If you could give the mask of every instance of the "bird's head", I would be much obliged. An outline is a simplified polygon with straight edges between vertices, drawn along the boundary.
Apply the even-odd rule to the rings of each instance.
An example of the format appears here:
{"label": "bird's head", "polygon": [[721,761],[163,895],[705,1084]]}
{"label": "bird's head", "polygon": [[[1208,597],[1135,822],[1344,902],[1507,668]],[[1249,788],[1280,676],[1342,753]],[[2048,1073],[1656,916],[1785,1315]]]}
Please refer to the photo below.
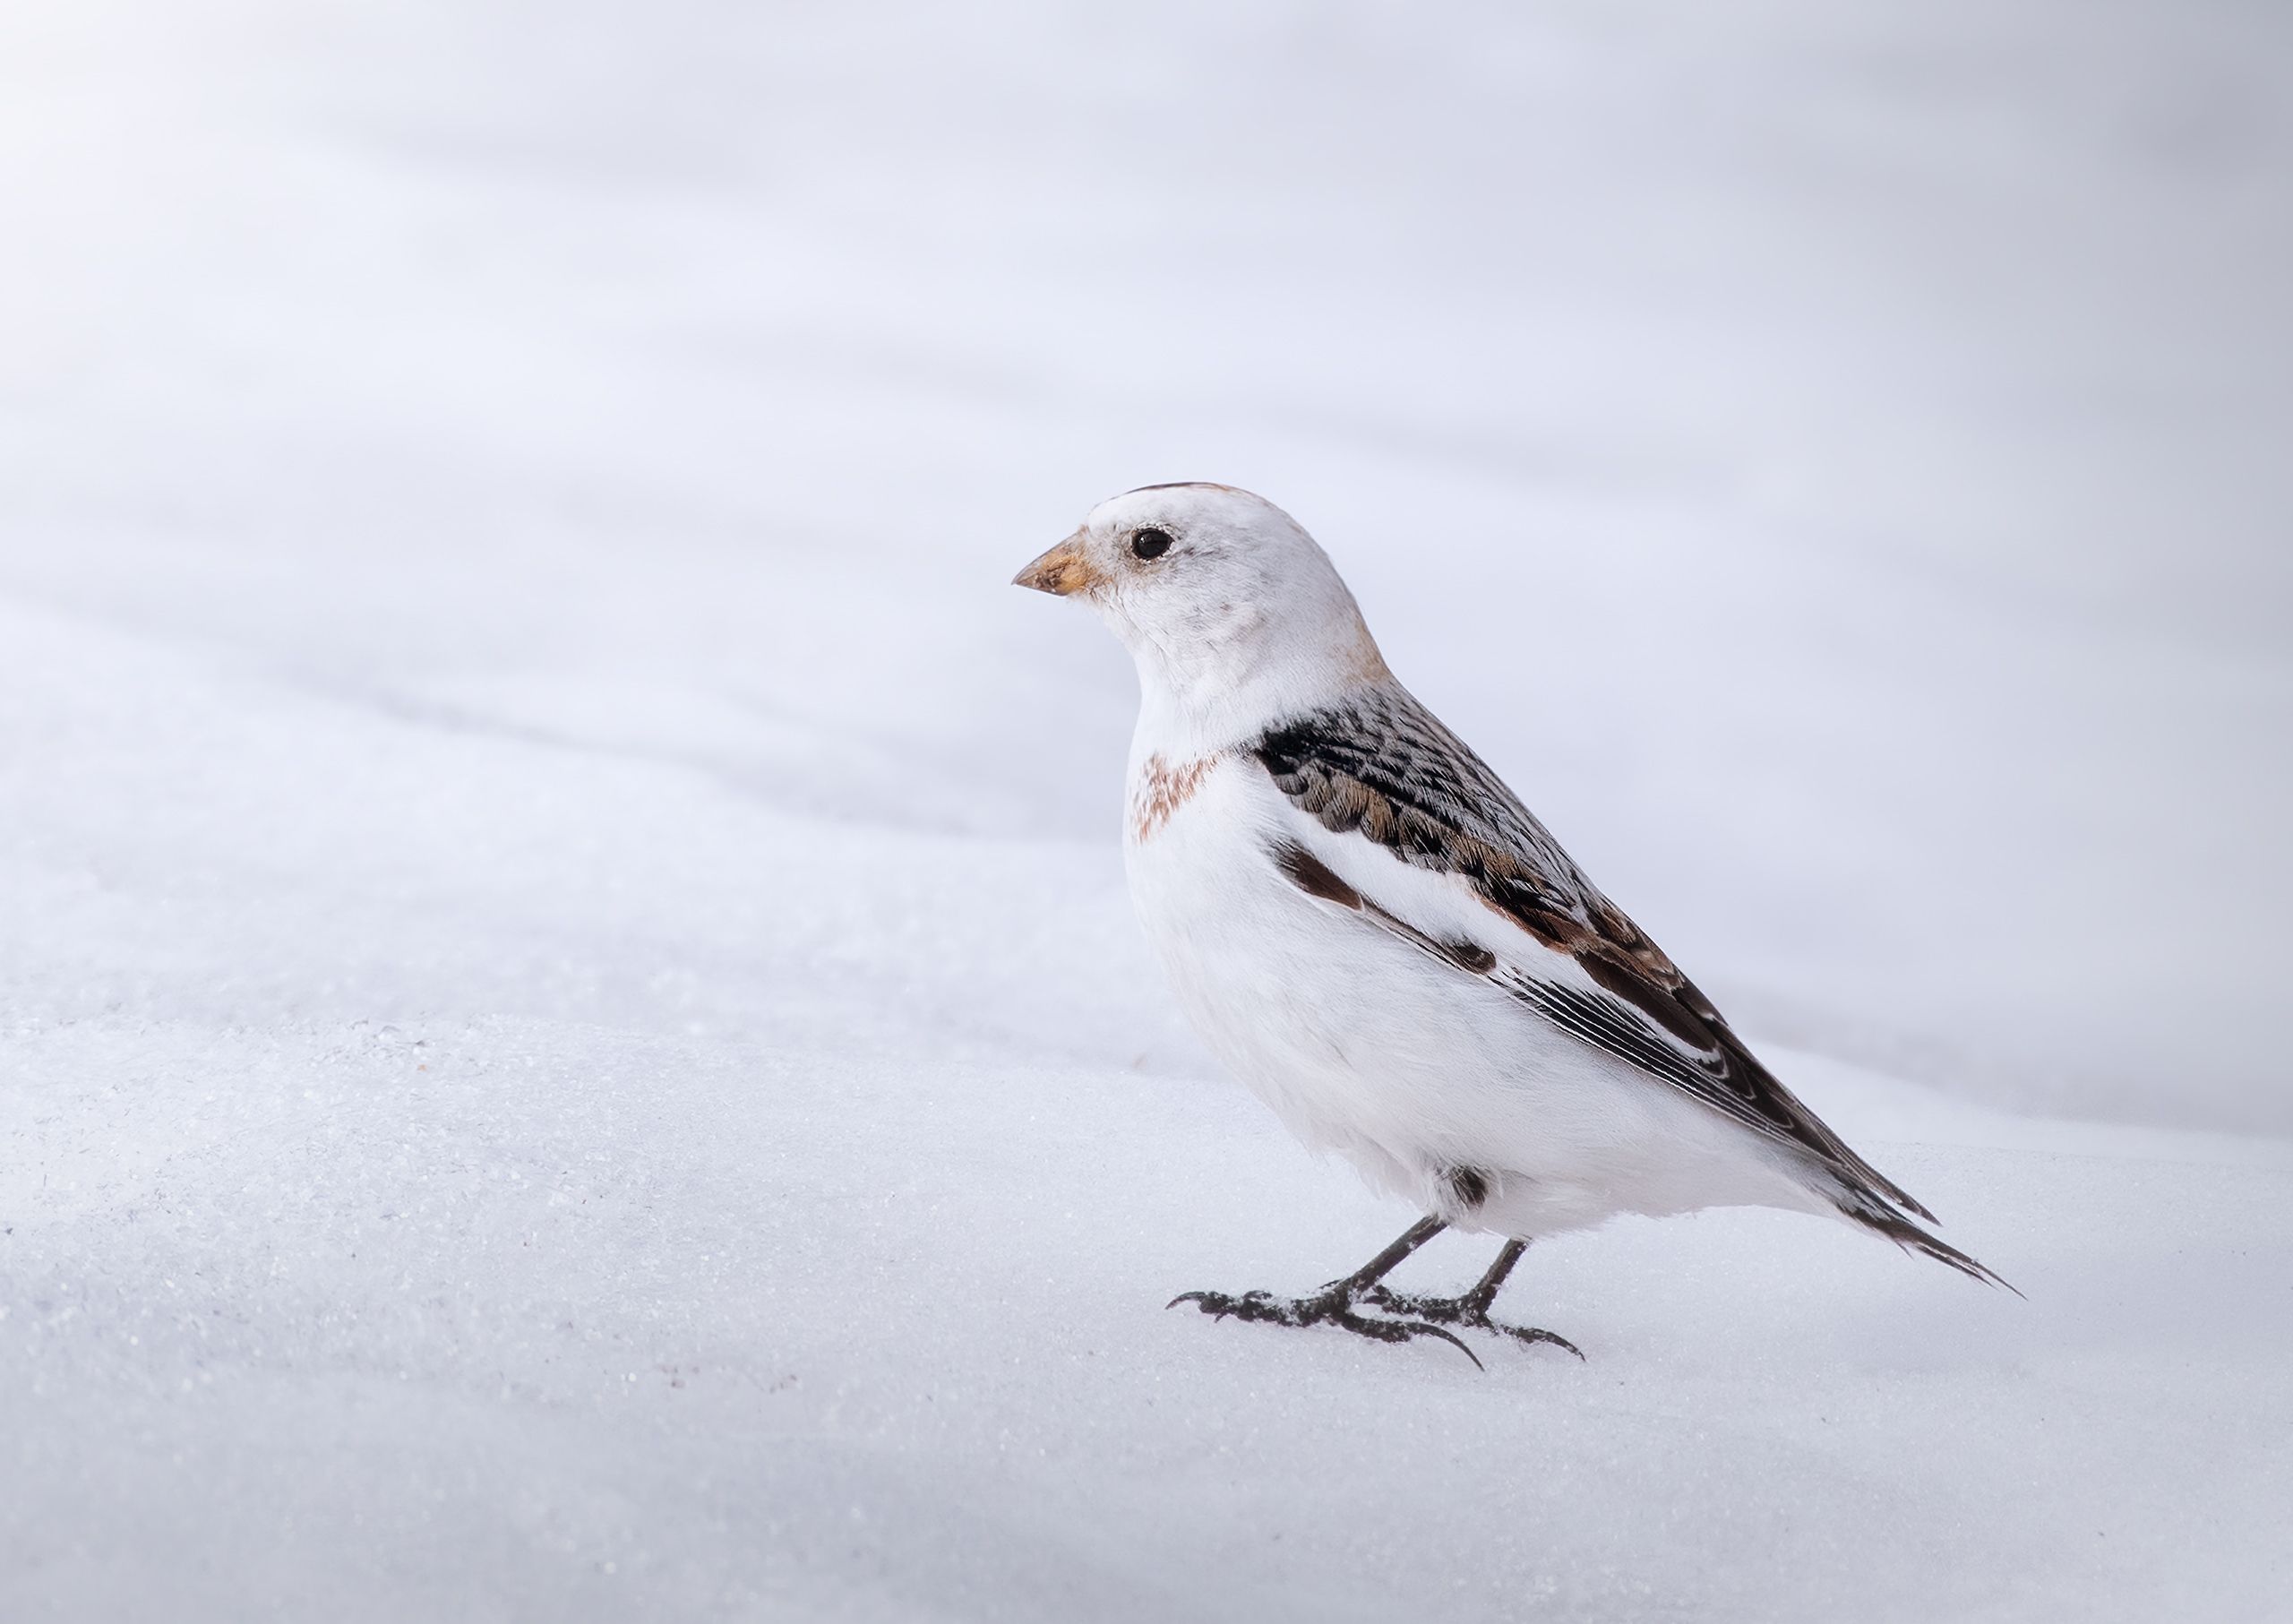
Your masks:
{"label": "bird's head", "polygon": [[1347,588],[1320,547],[1288,514],[1258,495],[1220,484],[1192,483],[1145,486],[1110,499],[1091,511],[1075,533],[1021,570],[1014,584],[1088,602],[1131,651],[1149,704],[1174,706],[1198,733],[1239,735],[1275,716],[1318,706],[1355,687],[1388,679],[1389,674]]}

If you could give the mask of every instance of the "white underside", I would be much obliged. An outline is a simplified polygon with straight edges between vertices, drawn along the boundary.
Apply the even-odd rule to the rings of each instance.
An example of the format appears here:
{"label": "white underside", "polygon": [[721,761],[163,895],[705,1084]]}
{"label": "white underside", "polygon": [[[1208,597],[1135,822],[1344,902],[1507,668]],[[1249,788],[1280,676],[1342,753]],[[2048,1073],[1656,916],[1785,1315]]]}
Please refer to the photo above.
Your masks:
{"label": "white underside", "polygon": [[[1457,1225],[1529,1239],[1597,1224],[1622,1212],[1665,1216],[1712,1206],[1756,1204],[1837,1216],[1819,1169],[1666,1084],[1554,1028],[1500,988],[1428,955],[1368,917],[1299,890],[1268,856],[1270,841],[1300,839],[1351,883],[1443,940],[1472,939],[1533,974],[1567,976],[1574,967],[1474,899],[1461,881],[1407,867],[1361,837],[1331,835],[1292,808],[1254,760],[1227,758],[1160,829],[1125,843],[1130,889],[1143,923],[1196,1029],[1219,1059],[1308,1146],[1341,1154],[1371,1183]],[[1489,1196],[1477,1208],[1462,1204],[1448,1176],[1460,1167],[1484,1174]]]}

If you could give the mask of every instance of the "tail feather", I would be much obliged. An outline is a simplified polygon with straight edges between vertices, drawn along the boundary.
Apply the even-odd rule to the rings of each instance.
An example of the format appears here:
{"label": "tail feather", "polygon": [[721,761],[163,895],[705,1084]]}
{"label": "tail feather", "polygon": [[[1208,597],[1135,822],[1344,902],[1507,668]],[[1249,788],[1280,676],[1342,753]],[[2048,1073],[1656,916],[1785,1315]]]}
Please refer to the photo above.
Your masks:
{"label": "tail feather", "polygon": [[1890,1211],[1868,1199],[1842,1205],[1842,1209],[1852,1221],[1885,1237],[1908,1252],[1928,1257],[1971,1277],[2022,1296],[2019,1290],[1980,1262],[1918,1226],[1897,1212]]}

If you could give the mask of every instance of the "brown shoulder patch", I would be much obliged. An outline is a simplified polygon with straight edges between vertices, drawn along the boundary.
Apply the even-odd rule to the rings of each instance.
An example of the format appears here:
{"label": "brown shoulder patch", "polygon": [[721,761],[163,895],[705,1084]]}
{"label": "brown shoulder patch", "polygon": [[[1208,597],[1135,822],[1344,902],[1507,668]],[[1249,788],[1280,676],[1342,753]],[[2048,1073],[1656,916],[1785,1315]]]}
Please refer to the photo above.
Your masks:
{"label": "brown shoulder patch", "polygon": [[1130,832],[1133,839],[1142,844],[1153,838],[1191,797],[1224,757],[1224,752],[1215,752],[1174,768],[1159,752],[1148,758],[1132,791],[1130,801]]}

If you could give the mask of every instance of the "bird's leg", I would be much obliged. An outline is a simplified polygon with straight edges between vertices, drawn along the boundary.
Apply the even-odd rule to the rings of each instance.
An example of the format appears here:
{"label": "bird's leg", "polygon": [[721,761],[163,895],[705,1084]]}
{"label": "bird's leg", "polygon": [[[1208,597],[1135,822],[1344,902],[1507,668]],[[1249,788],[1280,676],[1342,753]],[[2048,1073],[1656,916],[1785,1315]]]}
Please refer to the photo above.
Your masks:
{"label": "bird's leg", "polygon": [[1364,1293],[1366,1300],[1387,1310],[1438,1325],[1461,1325],[1511,1336],[1529,1343],[1550,1343],[1584,1358],[1575,1345],[1558,1334],[1534,1328],[1511,1326],[1490,1319],[1489,1312],[1503,1284],[1527,1249],[1527,1242],[1508,1240],[1481,1279],[1471,1290],[1455,1298],[1438,1298],[1395,1292],[1381,1285],[1372,1284]]}
{"label": "bird's leg", "polygon": [[1455,1334],[1429,1322],[1361,1315],[1356,1304],[1384,1291],[1378,1284],[1387,1274],[1446,1227],[1443,1221],[1429,1216],[1421,1219],[1355,1273],[1332,1282],[1310,1297],[1282,1298],[1262,1290],[1235,1295],[1208,1292],[1189,1292],[1172,1300],[1171,1307],[1188,1301],[1215,1317],[1301,1328],[1327,1323],[1372,1339],[1398,1343],[1426,1335],[1451,1343],[1479,1365],[1479,1360]]}

